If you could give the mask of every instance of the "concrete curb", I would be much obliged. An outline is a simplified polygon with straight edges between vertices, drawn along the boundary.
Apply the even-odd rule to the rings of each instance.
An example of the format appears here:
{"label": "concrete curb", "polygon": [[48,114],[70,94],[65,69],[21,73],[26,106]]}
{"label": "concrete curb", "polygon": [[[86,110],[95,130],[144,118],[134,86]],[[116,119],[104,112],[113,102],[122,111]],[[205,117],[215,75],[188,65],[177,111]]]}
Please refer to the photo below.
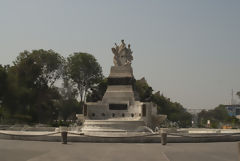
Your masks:
{"label": "concrete curb", "polygon": [[[69,136],[68,137],[68,142],[84,142],[105,143],[161,143],[161,139],[160,135],[145,136],[127,137],[105,137],[91,136],[79,135],[73,136],[75,135],[71,135]],[[168,135],[167,139],[168,143],[193,143],[214,142],[231,142],[240,141],[240,135],[232,136],[233,135],[215,136],[199,136],[195,137],[185,136],[174,136]],[[0,139],[15,140],[37,141],[60,142],[61,142],[61,138],[60,134],[56,135],[42,135],[38,136],[34,135],[16,135],[0,133]]]}
{"label": "concrete curb", "polygon": [[199,136],[195,137],[197,136],[191,137],[187,136],[175,137],[168,137],[168,142],[171,143],[196,143],[213,142],[231,142],[240,141],[240,137],[238,134],[237,136],[227,135],[219,136],[221,135],[214,135],[216,136],[210,135],[212,136]]}

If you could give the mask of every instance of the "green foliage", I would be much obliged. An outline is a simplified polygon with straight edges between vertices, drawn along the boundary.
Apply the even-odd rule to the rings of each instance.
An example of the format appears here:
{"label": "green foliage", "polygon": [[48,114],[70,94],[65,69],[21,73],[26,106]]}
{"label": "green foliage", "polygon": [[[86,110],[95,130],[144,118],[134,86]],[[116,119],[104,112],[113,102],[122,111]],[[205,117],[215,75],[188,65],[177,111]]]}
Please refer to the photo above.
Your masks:
{"label": "green foliage", "polygon": [[2,97],[2,111],[4,111],[2,115],[2,120],[7,120],[27,122],[38,122],[45,123],[57,118],[57,110],[54,104],[54,100],[61,98],[57,89],[53,85],[56,80],[61,77],[62,70],[63,58],[57,53],[51,50],[47,51],[40,49],[42,50],[34,50],[31,52],[25,51],[19,54],[19,55],[15,61],[13,66],[9,66],[5,68],[6,78],[5,88],[4,93]]}
{"label": "green foliage", "polygon": [[152,87],[149,86],[146,81],[145,78],[140,79],[142,80],[137,80],[135,84],[135,88],[138,93],[139,97],[140,97],[140,101],[145,102],[149,101],[151,100],[152,92],[153,91]]}
{"label": "green foliage", "polygon": [[176,102],[171,102],[170,99],[167,98],[162,95],[160,95],[160,92],[156,92],[155,94],[152,93],[153,89],[148,84],[145,79],[145,78],[140,79],[142,80],[137,80],[135,86],[135,88],[140,97],[140,101],[150,101],[156,104],[157,105],[157,109],[159,114],[163,114],[167,115],[168,120],[175,122],[181,127],[187,127],[191,126],[192,116],[192,115],[185,110],[182,105]]}
{"label": "green foliage", "polygon": [[51,126],[55,127],[66,126],[68,127],[71,123],[72,122],[61,120],[57,120],[52,122],[51,121]]}
{"label": "green foliage", "polygon": [[76,88],[74,87],[74,83],[70,80],[66,78],[68,77],[64,77],[62,85],[62,88],[59,89],[59,91],[63,99],[67,100],[71,99],[75,99],[76,98],[78,93],[76,92],[78,92]]}
{"label": "green foliage", "polygon": [[14,63],[18,76],[21,85],[24,85],[29,87],[44,86],[53,86],[56,80],[60,78],[62,72],[64,59],[57,53],[52,50],[48,50],[48,51],[41,49],[39,50],[34,50],[31,52],[25,51],[19,54],[19,55]]}
{"label": "green foliage", "polygon": [[[13,77],[13,80],[16,80],[14,87],[20,92],[17,92],[17,96],[15,100],[17,101],[14,106],[19,108],[16,109],[18,110],[14,110],[14,113],[31,115],[33,119],[30,121],[36,122],[40,122],[45,123],[57,118],[56,108],[54,105],[54,101],[60,97],[57,89],[53,85],[56,80],[60,78],[62,70],[63,58],[57,53],[51,50],[45,51],[47,50],[34,50],[31,52],[25,51],[21,53],[14,62],[14,66],[12,68],[9,72],[10,77],[12,74],[10,73],[15,72],[16,78]],[[9,92],[12,94],[13,92]]]}
{"label": "green foliage", "polygon": [[210,124],[212,128],[221,128],[221,125],[224,124],[230,124],[234,126],[238,124],[239,124],[239,120],[235,117],[230,117],[227,111],[227,110],[224,105],[219,105],[219,106],[211,110],[206,111],[206,110],[201,111],[198,115],[198,118],[201,125],[199,126],[206,126],[207,124],[207,120],[210,120]]}
{"label": "green foliage", "polygon": [[82,53],[78,52],[79,53],[75,53],[67,58],[67,68],[66,68],[69,78],[71,78],[72,79],[75,84],[76,82],[77,87],[80,97],[81,102],[85,101],[85,99],[90,88],[92,88],[94,84],[95,84],[101,81],[103,77],[102,73],[102,69],[98,62],[96,60],[94,56],[90,54],[86,53]]}
{"label": "green foliage", "polygon": [[240,92],[239,90],[236,94],[239,98],[240,100]]}
{"label": "green foliage", "polygon": [[182,127],[187,127],[191,126],[192,116],[192,115],[185,110],[182,105],[176,102],[171,102],[170,99],[167,98],[162,95],[161,96],[158,92],[154,94],[153,93],[151,100],[153,102],[156,104],[157,104],[158,109],[158,113],[167,115],[168,120],[178,123],[179,126]]}
{"label": "green foliage", "polygon": [[75,120],[76,118],[76,114],[77,114],[81,113],[82,109],[80,108],[82,107],[81,104],[78,103],[76,99],[71,99],[69,100],[62,100],[60,101],[59,112],[60,119],[63,119],[64,121],[69,120]]}
{"label": "green foliage", "polygon": [[[102,71],[101,67],[92,55],[84,53],[74,53],[74,55],[70,55],[66,61],[62,56],[52,50],[45,50],[42,49],[38,50],[34,50],[31,52],[27,51],[21,52],[13,63],[13,66],[4,66],[0,65],[0,121],[2,122],[17,123],[15,122],[24,123],[54,123],[56,119],[66,120],[62,122],[57,122],[58,125],[64,125],[68,119],[74,120],[76,117],[76,113],[81,113],[83,104],[82,102],[79,103],[76,99],[79,93],[82,94],[82,92],[87,93],[90,88],[95,87],[98,82],[102,79]],[[62,88],[57,88],[53,85],[61,76],[63,79],[63,84]],[[100,90],[101,86],[98,87]],[[75,84],[77,84],[77,89]]]}
{"label": "green foliage", "polygon": [[3,67],[1,64],[0,67],[0,101],[2,101],[2,98],[5,92],[6,92],[7,82],[7,74],[6,67]]}
{"label": "green foliage", "polygon": [[104,79],[95,86],[94,85],[91,89],[91,91],[87,96],[87,102],[96,102],[102,100],[102,98],[107,88],[108,82],[107,78]]}

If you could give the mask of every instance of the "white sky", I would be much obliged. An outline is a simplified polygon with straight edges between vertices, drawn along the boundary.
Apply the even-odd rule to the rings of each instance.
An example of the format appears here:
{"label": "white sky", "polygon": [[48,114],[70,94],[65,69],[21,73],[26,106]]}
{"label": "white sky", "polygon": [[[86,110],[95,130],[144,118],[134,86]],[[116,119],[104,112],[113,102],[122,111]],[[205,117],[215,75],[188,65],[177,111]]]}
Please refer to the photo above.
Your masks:
{"label": "white sky", "polygon": [[133,51],[134,60],[133,63],[134,75],[138,79],[144,76],[155,91],[160,90],[166,96],[182,104],[187,108],[213,108],[220,104],[229,104],[231,99],[231,89],[240,90],[240,0],[234,0],[159,0],[88,0],[84,1],[76,0],[0,0],[0,64],[11,64],[20,51],[36,49],[52,49],[66,57],[70,54],[77,51],[87,52],[92,54],[96,57],[103,68],[105,76],[108,76],[113,56],[111,52],[111,48],[115,42],[120,43],[120,39],[125,39],[125,43],[130,43]]}

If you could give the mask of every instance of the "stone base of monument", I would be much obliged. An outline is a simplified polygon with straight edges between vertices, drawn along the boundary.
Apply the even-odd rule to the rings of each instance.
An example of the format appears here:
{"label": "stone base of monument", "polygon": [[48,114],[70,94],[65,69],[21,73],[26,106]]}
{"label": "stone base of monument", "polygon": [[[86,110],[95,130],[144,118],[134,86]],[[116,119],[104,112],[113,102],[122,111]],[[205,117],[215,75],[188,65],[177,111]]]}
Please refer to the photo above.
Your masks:
{"label": "stone base of monument", "polygon": [[104,136],[130,136],[148,134],[152,134],[153,132],[151,129],[145,126],[145,122],[141,120],[133,120],[129,121],[125,120],[85,120],[83,128],[81,130],[85,135]]}
{"label": "stone base of monument", "polygon": [[[121,133],[115,132],[117,133],[111,133],[111,136],[108,136],[109,132],[101,132],[102,135],[95,135],[97,136],[91,135],[81,135],[80,133],[72,131],[68,131],[68,142],[88,142],[111,143],[161,143],[161,135],[157,134],[147,134],[143,132],[131,132]],[[42,141],[61,142],[62,140],[61,133],[51,132],[21,131],[12,131],[0,130],[0,139],[20,140],[37,141]],[[193,134],[185,135],[176,135],[168,134],[167,141],[169,143],[190,143],[213,142],[229,142],[240,141],[240,134],[236,134],[228,135],[224,134],[210,135],[191,135]]]}

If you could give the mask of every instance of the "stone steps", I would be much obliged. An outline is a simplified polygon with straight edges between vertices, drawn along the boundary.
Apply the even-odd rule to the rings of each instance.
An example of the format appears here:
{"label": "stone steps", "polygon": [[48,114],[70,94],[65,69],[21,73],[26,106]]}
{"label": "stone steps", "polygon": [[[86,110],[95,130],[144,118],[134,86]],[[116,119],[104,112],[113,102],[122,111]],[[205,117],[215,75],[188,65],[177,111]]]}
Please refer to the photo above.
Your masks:
{"label": "stone steps", "polygon": [[117,120],[85,120],[84,124],[83,125],[82,132],[128,132],[135,131],[140,127],[144,127],[145,125],[144,121],[138,120],[129,121]]}

